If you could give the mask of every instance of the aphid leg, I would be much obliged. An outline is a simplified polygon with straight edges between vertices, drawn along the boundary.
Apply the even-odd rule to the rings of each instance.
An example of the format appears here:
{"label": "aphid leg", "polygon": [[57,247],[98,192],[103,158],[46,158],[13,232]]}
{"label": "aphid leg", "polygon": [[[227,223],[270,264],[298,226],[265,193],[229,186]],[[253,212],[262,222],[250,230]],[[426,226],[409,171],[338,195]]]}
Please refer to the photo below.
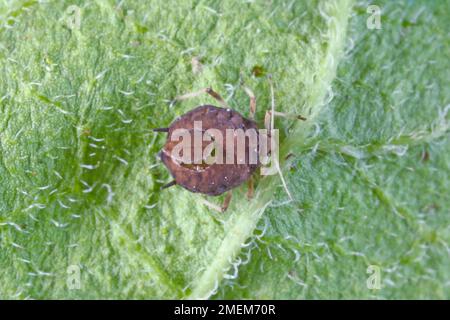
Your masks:
{"label": "aphid leg", "polygon": [[[266,112],[265,121],[265,128],[268,130],[270,138],[274,128],[274,124],[275,108],[275,104],[274,91],[271,74],[268,78],[270,88],[271,98],[271,110]],[[277,157],[271,157],[278,172],[284,188],[290,200],[293,200],[292,196],[288,188],[281,170],[279,160]],[[271,152],[274,152],[274,149],[279,147],[277,145],[273,144],[273,140],[271,138],[270,148]]]}
{"label": "aphid leg", "polygon": [[254,186],[253,179],[251,176],[248,181],[248,189],[246,195],[248,200],[252,199],[254,195]]}
{"label": "aphid leg", "polygon": [[230,191],[229,190],[225,196],[225,198],[221,208],[221,211],[224,212],[227,210],[231,201],[232,196],[232,192]]}
{"label": "aphid leg", "polygon": [[271,120],[272,120],[271,113],[269,110],[267,112],[266,110],[264,121],[264,128],[268,130],[269,135],[270,137]]}
{"label": "aphid leg", "polygon": [[218,212],[222,213],[226,211],[231,201],[232,196],[232,192],[230,190],[225,196],[224,202],[223,202],[222,206],[217,205],[213,203],[212,203],[205,199],[201,199],[201,202],[206,206]]}
{"label": "aphid leg", "polygon": [[219,102],[224,108],[231,109],[231,108],[226,102],[219,94],[212,90],[212,88],[205,88],[206,92]]}
{"label": "aphid leg", "polygon": [[221,213],[222,213],[222,207],[213,203],[212,203],[205,199],[201,199],[201,202],[206,206],[209,208]]}
{"label": "aphid leg", "polygon": [[193,98],[205,93],[210,95],[211,96],[216,100],[225,108],[230,109],[230,107],[221,96],[212,89],[210,88],[204,88],[200,90],[195,92],[189,93],[179,96],[175,97],[174,102],[177,101],[187,100],[188,99]]}
{"label": "aphid leg", "polygon": [[[279,116],[281,117],[294,119],[299,120],[305,121],[308,119],[300,115],[297,115],[286,113],[275,111],[273,112],[274,116]],[[272,111],[267,111],[271,114],[272,114]]]}
{"label": "aphid leg", "polygon": [[252,90],[245,86],[243,86],[243,89],[245,93],[249,96],[250,100],[250,110],[249,117],[250,119],[254,119],[256,111],[256,97]]}
{"label": "aphid leg", "polygon": [[205,89],[201,89],[201,90],[194,92],[187,93],[179,96],[175,97],[173,102],[186,100],[192,98],[193,98],[205,93]]}

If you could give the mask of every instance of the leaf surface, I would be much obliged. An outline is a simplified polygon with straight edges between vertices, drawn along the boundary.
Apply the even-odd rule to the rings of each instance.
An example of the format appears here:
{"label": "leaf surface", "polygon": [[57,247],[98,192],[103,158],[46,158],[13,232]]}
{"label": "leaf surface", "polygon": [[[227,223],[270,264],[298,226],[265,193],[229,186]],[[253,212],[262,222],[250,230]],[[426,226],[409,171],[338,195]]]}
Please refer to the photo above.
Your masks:
{"label": "leaf surface", "polygon": [[[382,2],[382,30],[369,30],[366,26],[368,4],[345,1],[284,1],[243,3],[235,1],[179,1],[175,7],[167,1],[143,1],[78,3],[80,27],[70,2],[13,1],[0,6],[0,165],[0,298],[406,298],[449,298],[449,188],[449,62],[442,53],[449,50],[447,4],[443,2]],[[167,126],[177,117],[201,103],[215,103],[206,96],[171,105],[174,96],[209,86],[221,93],[232,107],[246,116],[249,102],[240,85],[241,79],[257,94],[257,118],[261,124],[271,101],[268,80],[259,73],[273,74],[277,110],[307,116],[306,123],[279,118],[282,168],[295,201],[289,202],[278,175],[256,178],[256,196],[250,201],[244,198],[246,187],[239,187],[226,214],[213,213],[202,205],[200,196],[175,187],[161,192],[160,187],[171,179],[156,156],[165,141],[165,135],[152,133],[151,128]],[[366,284],[368,265],[381,267],[382,290],[369,290]],[[73,268],[80,270],[80,288],[70,289]],[[200,62],[202,68],[193,71],[192,60]],[[220,203],[222,197],[207,200]]]}

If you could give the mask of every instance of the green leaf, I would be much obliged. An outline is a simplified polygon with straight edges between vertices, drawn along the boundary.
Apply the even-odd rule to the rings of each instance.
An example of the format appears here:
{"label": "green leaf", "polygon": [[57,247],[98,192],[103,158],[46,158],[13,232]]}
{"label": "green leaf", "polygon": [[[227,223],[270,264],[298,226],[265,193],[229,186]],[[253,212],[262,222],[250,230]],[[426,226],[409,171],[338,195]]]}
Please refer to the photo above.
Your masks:
{"label": "green leaf", "polygon": [[[446,2],[382,2],[381,30],[369,30],[366,25],[368,4],[337,0],[252,2],[228,1],[179,1],[176,7],[165,1],[148,1],[76,3],[80,11],[69,9],[73,2],[12,1],[0,8],[0,190],[0,298],[412,298],[449,298],[450,235],[449,122],[449,63],[444,54],[449,48],[447,13],[450,8]],[[175,187],[161,192],[160,187],[171,179],[156,155],[164,143],[165,135],[152,133],[151,128],[167,126],[173,119],[200,104],[211,101],[206,95],[171,106],[170,101],[177,95],[210,86],[223,95],[232,107],[246,116],[249,102],[240,85],[241,76],[258,97],[257,119],[261,122],[271,101],[266,73],[274,79],[277,110],[306,116],[307,122],[278,119],[284,175],[295,201],[289,201],[278,176],[256,177],[255,197],[249,202],[244,196],[246,187],[236,188],[230,208],[224,215],[209,210],[201,202],[202,196]],[[370,264],[381,269],[381,290],[370,290],[366,285]],[[80,287],[72,288],[73,268],[80,270]],[[207,199],[219,203],[224,197]],[[193,59],[203,67],[193,68]]]}

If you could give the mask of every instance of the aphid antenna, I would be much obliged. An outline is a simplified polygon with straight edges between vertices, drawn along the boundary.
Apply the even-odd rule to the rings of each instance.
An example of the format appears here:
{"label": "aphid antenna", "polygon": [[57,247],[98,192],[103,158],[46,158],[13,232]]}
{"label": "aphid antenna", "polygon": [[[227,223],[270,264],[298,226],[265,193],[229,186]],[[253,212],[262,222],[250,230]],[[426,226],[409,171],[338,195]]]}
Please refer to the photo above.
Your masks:
{"label": "aphid antenna", "polygon": [[[270,88],[271,100],[271,118],[270,127],[272,133],[274,129],[275,108],[274,87],[273,89],[272,75],[270,74],[267,76]],[[274,159],[276,168],[278,172],[284,188],[290,200],[293,201],[292,195],[291,194],[288,188],[281,170],[280,165],[278,159]]]}
{"label": "aphid antenna", "polygon": [[155,128],[151,129],[152,131],[157,132],[167,132],[165,133],[169,132],[169,128]]}

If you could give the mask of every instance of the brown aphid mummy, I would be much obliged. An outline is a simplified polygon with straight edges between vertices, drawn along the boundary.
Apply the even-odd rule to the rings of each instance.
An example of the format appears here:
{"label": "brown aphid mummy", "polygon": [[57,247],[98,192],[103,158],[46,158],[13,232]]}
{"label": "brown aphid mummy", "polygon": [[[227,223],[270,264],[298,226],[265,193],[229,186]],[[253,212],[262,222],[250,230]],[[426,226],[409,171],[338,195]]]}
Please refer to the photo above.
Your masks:
{"label": "brown aphid mummy", "polygon": [[[231,109],[222,108],[210,105],[203,105],[194,109],[183,115],[173,122],[168,129],[168,136],[167,141],[160,154],[161,159],[170,172],[177,184],[192,192],[200,193],[212,196],[220,195],[227,191],[239,186],[250,178],[259,165],[259,161],[255,164],[249,164],[249,145],[246,140],[245,159],[244,163],[238,163],[237,158],[237,152],[234,152],[234,159],[233,164],[222,163],[204,164],[185,164],[176,159],[172,156],[174,147],[179,143],[179,139],[172,139],[172,133],[177,129],[185,129],[190,131],[194,131],[194,121],[202,121],[202,132],[211,129],[215,129],[219,130],[224,138],[223,143],[220,147],[222,148],[224,158],[226,158],[226,129],[241,129],[245,131],[249,129],[254,129],[257,133],[258,127],[254,121],[245,118],[237,112]],[[207,145],[212,142],[203,142],[203,151]],[[236,137],[233,146],[237,146]],[[192,140],[191,146],[195,145]]]}
{"label": "brown aphid mummy", "polygon": [[[258,135],[258,126],[253,120],[256,110],[256,97],[250,89],[243,86],[244,91],[250,97],[250,120],[244,117],[236,111],[231,109],[220,95],[210,88],[206,88],[196,92],[177,97],[175,101],[188,99],[206,93],[220,103],[222,107],[218,107],[210,105],[202,105],[177,118],[168,128],[158,128],[153,131],[168,133],[167,140],[160,154],[161,159],[175,180],[162,187],[166,188],[174,185],[179,185],[192,192],[214,196],[218,196],[236,187],[249,180],[249,198],[253,193],[253,184],[250,178],[260,165],[259,152],[259,134],[258,136],[256,150],[250,150],[251,146],[246,135],[245,148],[245,158],[243,162],[237,161],[236,142],[236,136],[234,136],[234,160],[232,164],[226,162],[209,164],[201,162],[200,164],[184,163],[178,159],[174,159],[172,149],[179,143],[179,139],[172,139],[173,132],[177,129],[182,129],[194,132],[194,122],[201,121],[203,132],[212,129],[219,130],[223,138],[223,142],[221,146],[224,159],[226,158],[226,149],[227,129],[242,129],[244,132],[253,128]],[[273,130],[273,116],[293,117],[290,115],[275,111],[271,78],[269,77],[272,99],[271,110],[266,112],[265,121],[265,129]],[[227,209],[231,199],[231,194],[229,191],[221,207],[205,201],[206,205],[216,210],[223,212]],[[277,161],[276,166],[287,193],[292,200]],[[256,151],[258,155],[256,163],[249,162],[249,154]],[[202,141],[202,151],[212,142]],[[271,143],[270,138],[267,142],[267,151],[271,153]],[[295,116],[294,118],[305,120],[303,117]]]}

